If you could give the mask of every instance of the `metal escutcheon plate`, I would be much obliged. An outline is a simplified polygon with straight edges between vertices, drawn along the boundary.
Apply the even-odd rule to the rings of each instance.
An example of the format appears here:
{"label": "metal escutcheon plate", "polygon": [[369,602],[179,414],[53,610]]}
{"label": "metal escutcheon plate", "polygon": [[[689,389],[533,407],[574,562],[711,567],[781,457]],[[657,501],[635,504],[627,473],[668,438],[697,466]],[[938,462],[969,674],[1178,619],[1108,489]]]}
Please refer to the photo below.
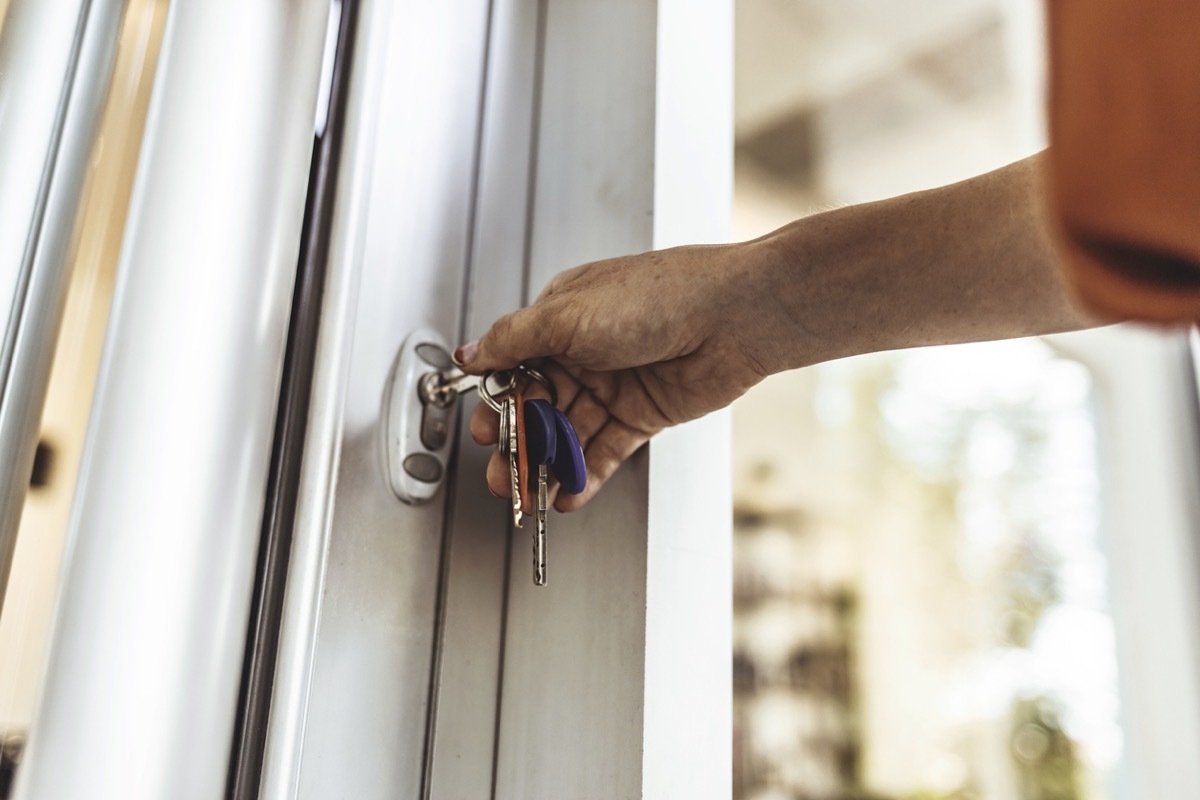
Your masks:
{"label": "metal escutcheon plate", "polygon": [[400,500],[410,504],[421,504],[433,498],[444,481],[457,422],[457,402],[444,409],[421,401],[418,389],[421,378],[432,372],[443,371],[452,367],[450,352],[443,338],[435,331],[423,329],[410,334],[405,340],[396,359],[387,387],[385,396],[384,447],[385,468],[392,490]]}

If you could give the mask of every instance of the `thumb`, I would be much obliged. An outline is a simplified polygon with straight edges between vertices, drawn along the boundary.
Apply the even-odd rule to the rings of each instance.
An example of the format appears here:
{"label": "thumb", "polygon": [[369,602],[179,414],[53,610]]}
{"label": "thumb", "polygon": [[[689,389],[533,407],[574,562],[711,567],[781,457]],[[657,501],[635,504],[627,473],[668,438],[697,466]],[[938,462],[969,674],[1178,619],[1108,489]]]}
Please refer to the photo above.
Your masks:
{"label": "thumb", "polygon": [[554,314],[547,303],[537,303],[504,316],[497,320],[486,333],[476,341],[461,346],[455,350],[454,359],[463,370],[470,373],[479,373],[486,370],[510,369],[520,363],[536,358],[561,355],[557,344],[563,340],[562,331],[556,330],[555,323],[558,315]]}

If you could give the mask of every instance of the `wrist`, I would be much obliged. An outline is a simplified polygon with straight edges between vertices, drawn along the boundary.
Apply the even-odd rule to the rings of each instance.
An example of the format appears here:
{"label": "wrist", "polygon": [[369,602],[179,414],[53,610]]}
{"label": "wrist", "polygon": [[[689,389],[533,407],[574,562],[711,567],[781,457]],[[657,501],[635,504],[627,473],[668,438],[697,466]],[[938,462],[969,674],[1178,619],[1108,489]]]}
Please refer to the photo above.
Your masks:
{"label": "wrist", "polygon": [[741,285],[737,292],[741,309],[739,316],[745,320],[743,345],[752,359],[767,375],[852,355],[855,351],[842,315],[836,314],[837,297],[846,290],[835,285],[842,277],[827,269],[828,260],[821,256],[822,228],[817,217],[808,217],[762,237],[736,245],[739,268],[732,278]]}

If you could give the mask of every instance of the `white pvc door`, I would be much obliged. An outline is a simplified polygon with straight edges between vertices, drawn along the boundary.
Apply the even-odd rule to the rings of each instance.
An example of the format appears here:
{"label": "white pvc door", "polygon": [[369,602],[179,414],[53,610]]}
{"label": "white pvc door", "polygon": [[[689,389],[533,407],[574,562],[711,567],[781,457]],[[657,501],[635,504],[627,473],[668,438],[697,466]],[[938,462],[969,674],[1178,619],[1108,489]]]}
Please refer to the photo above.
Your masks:
{"label": "white pvc door", "polygon": [[410,332],[431,328],[453,347],[532,298],[554,272],[588,260],[725,236],[731,169],[732,10],[728,0],[540,0],[175,2],[170,6],[73,519],[48,671],[17,789],[21,798],[393,798],[723,797],[729,793],[730,521],[727,420],[721,415],[663,435],[622,469],[586,511],[551,519],[550,586],[536,589],[530,580],[528,530],[512,531],[505,504],[488,495],[483,478],[487,452],[460,436],[439,489],[426,504],[403,504],[389,486],[383,420],[391,364]]}

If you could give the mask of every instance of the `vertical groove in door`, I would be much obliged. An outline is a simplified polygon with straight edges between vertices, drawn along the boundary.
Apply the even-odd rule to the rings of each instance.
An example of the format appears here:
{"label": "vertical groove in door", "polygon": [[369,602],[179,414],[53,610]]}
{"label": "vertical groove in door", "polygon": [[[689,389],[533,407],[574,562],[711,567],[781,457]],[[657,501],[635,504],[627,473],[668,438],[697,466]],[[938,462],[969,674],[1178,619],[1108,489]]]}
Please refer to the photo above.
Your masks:
{"label": "vertical groove in door", "polygon": [[358,12],[358,0],[342,0],[328,100],[327,123],[314,142],[298,266],[286,346],[253,597],[226,795],[233,800],[258,798],[284,596],[292,540],[320,320],[319,314],[325,289],[331,230]]}
{"label": "vertical groove in door", "polygon": [[531,116],[528,187],[527,191],[523,253],[523,262],[521,302],[528,303],[530,299],[531,267],[534,215],[536,203],[536,187],[538,175],[538,152],[540,144],[540,136],[547,21],[549,0],[539,0],[538,6],[534,84]]}
{"label": "vertical groove in door", "polygon": [[[538,0],[537,27],[535,38],[534,84],[531,111],[530,137],[524,236],[522,247],[521,304],[529,301],[534,210],[536,201],[536,187],[540,134],[548,7],[548,0]],[[505,655],[509,609],[513,528],[511,523],[508,528],[504,577],[504,584],[496,690],[490,798],[495,800],[497,791],[505,669]]]}
{"label": "vertical groove in door", "polygon": [[[420,785],[420,798],[429,800],[432,788],[433,753],[436,736],[441,663],[442,659],[451,546],[454,527],[454,502],[457,471],[452,463],[443,486],[443,526],[435,609],[434,636],[429,677],[429,689]],[[487,94],[495,0],[488,0],[483,39],[483,69],[480,81],[470,197],[464,258],[465,269],[456,335],[459,341],[463,341],[466,334],[469,302],[473,288],[476,221],[478,214],[481,157],[483,148],[485,108]],[[456,405],[455,412],[460,417],[456,435],[461,437],[466,424],[461,403]],[[457,449],[457,441],[451,445],[452,452]]]}

